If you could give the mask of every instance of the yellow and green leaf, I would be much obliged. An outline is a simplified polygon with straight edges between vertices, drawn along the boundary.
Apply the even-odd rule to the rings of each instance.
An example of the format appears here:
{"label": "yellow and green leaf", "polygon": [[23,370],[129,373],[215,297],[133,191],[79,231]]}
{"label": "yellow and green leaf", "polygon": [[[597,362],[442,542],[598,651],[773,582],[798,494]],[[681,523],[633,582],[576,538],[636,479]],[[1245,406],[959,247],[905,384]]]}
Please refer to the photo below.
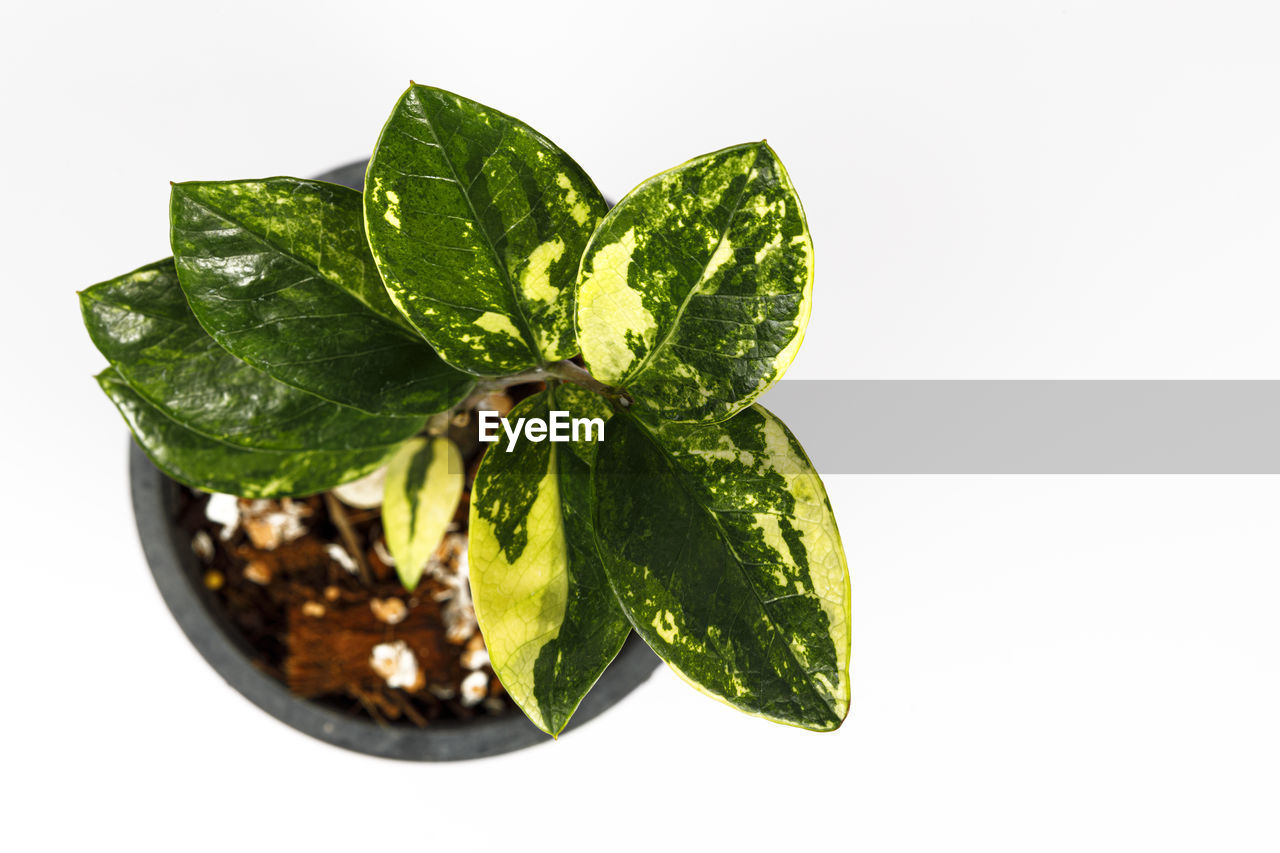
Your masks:
{"label": "yellow and green leaf", "polygon": [[666,419],[681,421],[720,421],[743,409],[781,377],[796,355],[810,314],[814,254],[803,210],[785,169],[766,142],[734,146],[695,159],[642,183],[607,214],[585,250],[578,279],[576,316],[579,343],[591,374],[604,383],[627,389],[640,406]]}
{"label": "yellow and green leaf", "polygon": [[[589,498],[590,461],[597,447],[589,442],[518,441],[509,451],[505,435],[488,449],[475,479],[470,510],[470,580],[477,618],[495,671],[507,692],[538,727],[554,736],[562,730],[581,701],[622,646],[630,630],[605,577],[594,545]],[[570,386],[557,386],[526,399],[507,416],[509,420],[532,417],[547,418],[552,410],[567,411],[578,417],[600,417],[601,401],[589,393]]]}
{"label": "yellow and green leaf", "polygon": [[524,123],[484,105],[432,87],[411,84],[386,123],[365,176],[365,217],[369,243],[392,300],[447,362],[470,373],[489,376],[513,372],[577,354],[573,323],[574,282],[582,251],[605,210],[604,199],[584,171],[555,144]]}
{"label": "yellow and green leaf", "polygon": [[837,528],[822,482],[793,435],[776,417],[757,405],[720,424],[668,424],[655,431],[630,415],[613,418],[608,439],[598,450],[593,473],[596,532],[606,575],[635,631],[684,679],[711,696],[751,714],[815,731],[839,727],[849,709],[850,591],[848,571]]}
{"label": "yellow and green leaf", "polygon": [[441,543],[456,512],[466,480],[462,458],[456,445],[447,436],[415,438],[402,445],[388,464],[382,507],[382,520],[388,546],[401,582],[407,590],[413,590],[420,580],[427,562]]}
{"label": "yellow and green leaf", "polygon": [[334,402],[375,414],[424,415],[445,410],[468,393],[473,380],[446,365],[397,310],[384,290],[363,234],[361,194],[348,188],[316,181],[279,177],[253,181],[176,183],[171,192],[171,242],[181,285],[200,324],[225,350],[283,382]]}

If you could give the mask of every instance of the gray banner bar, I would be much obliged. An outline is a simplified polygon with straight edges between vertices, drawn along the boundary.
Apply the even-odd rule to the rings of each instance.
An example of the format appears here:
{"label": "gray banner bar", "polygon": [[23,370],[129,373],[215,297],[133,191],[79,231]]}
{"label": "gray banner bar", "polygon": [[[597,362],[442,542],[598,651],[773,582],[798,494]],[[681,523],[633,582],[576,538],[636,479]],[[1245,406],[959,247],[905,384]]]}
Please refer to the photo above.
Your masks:
{"label": "gray banner bar", "polygon": [[943,381],[783,380],[759,401],[783,420],[801,441],[821,474],[1221,474],[1280,475],[1280,381]]}

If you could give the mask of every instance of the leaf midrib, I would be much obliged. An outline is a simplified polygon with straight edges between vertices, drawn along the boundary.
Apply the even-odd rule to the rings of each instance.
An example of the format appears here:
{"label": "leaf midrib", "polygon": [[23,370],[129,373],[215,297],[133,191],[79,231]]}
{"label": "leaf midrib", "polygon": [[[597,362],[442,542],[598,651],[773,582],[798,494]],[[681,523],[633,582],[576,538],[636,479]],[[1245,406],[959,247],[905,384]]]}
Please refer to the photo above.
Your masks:
{"label": "leaf midrib", "polygon": [[[245,435],[248,431],[248,426],[243,432],[222,434],[199,428],[193,422],[181,419],[150,391],[139,387],[128,377],[120,360],[107,359],[112,367],[123,382],[149,406],[162,416],[185,429],[201,437],[238,450],[249,450],[260,453],[304,454],[311,453],[351,453],[389,449],[403,443],[404,439],[338,448],[328,447],[272,448],[249,444],[235,443],[230,436]],[[273,421],[269,426],[277,431],[291,420],[298,420],[309,412],[314,412],[325,406],[342,406],[312,394],[315,401],[311,409],[297,413],[291,418]],[[269,378],[269,374],[244,362],[240,362],[246,367]],[[216,342],[210,339],[211,344],[223,352]],[[353,428],[350,433],[358,432]]]}
{"label": "leaf midrib", "polygon": [[470,185],[463,185],[447,149],[443,145],[425,103],[414,90],[414,98],[418,104],[424,123],[430,132],[441,153],[441,158],[449,169],[452,180],[463,196],[470,211],[477,230],[483,237],[494,264],[506,286],[516,310],[526,345],[530,346],[538,364],[542,364],[546,361],[524,310],[520,297],[510,273],[498,252],[495,244],[478,213],[470,193]]}
{"label": "leaf midrib", "polygon": [[316,279],[325,283],[338,292],[363,306],[381,322],[394,329],[397,334],[416,343],[426,343],[420,336],[403,327],[393,318],[388,316],[364,300],[354,292],[335,282],[315,264],[253,229],[237,218],[200,199],[190,192],[184,192],[184,197],[192,203],[212,215],[230,224],[252,240],[283,255],[313,273]]}
{"label": "leaf midrib", "polygon": [[403,443],[404,439],[385,444],[378,444],[353,448],[325,448],[305,450],[289,450],[270,448],[264,448],[230,442],[224,437],[208,434],[178,419],[154,402],[128,381],[116,364],[112,363],[108,369],[117,381],[130,390],[144,405],[158,416],[199,437],[241,452],[287,457],[314,454],[321,455],[348,454],[389,450]]}
{"label": "leaf midrib", "polygon": [[[205,345],[219,355],[235,359],[203,329],[190,311],[181,318],[157,314],[138,308],[131,300],[117,301],[115,288],[107,288],[105,283],[88,289],[81,294],[83,298],[129,315],[142,316],[168,327],[159,339],[134,352],[135,358],[143,358],[144,353],[154,350],[176,335],[182,336],[180,349],[186,351],[192,344]],[[216,433],[196,426],[192,421],[179,418],[166,404],[149,390],[138,386],[125,371],[132,366],[122,359],[108,357],[108,362],[122,381],[150,407],[169,420],[197,435],[232,448],[264,453],[355,452],[371,451],[396,446],[403,439],[385,443],[360,444],[344,448],[271,448],[236,443],[229,440],[230,436],[244,433]],[[271,427],[277,429],[290,420],[297,420],[308,412],[313,412],[325,406],[348,408],[308,392],[292,389],[313,398],[312,407],[288,419],[273,421]],[[236,359],[238,366],[291,388],[260,369],[242,360]],[[91,339],[100,347],[97,334],[102,331],[114,345],[115,340],[108,330],[98,328],[98,324],[88,324]],[[183,355],[180,360],[188,361],[200,357]]]}
{"label": "leaf midrib", "polygon": [[694,283],[685,295],[675,314],[665,335],[646,355],[622,382],[624,386],[641,376],[656,355],[667,346],[679,325],[681,319],[692,299],[700,290],[711,262],[725,241],[744,200],[747,189],[751,184],[750,169],[754,167],[760,156],[760,143],[751,146],[755,155],[746,173],[747,177],[716,245],[704,263],[702,270]]}

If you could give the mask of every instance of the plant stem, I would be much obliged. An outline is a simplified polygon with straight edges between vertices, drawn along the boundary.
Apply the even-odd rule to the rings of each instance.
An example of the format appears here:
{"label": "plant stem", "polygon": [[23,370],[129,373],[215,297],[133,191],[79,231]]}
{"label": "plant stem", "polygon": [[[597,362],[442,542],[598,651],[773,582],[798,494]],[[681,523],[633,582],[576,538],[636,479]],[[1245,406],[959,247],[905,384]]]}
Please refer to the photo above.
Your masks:
{"label": "plant stem", "polygon": [[560,380],[577,384],[605,397],[615,400],[623,398],[630,399],[624,392],[600,382],[596,379],[584,368],[568,360],[564,360],[547,365],[547,372]]}
{"label": "plant stem", "polygon": [[324,498],[330,518],[340,535],[349,554],[356,565],[362,581],[366,587],[372,586],[373,578],[362,548],[340,502],[331,492],[325,492]]}
{"label": "plant stem", "polygon": [[464,409],[471,403],[490,392],[504,389],[513,385],[552,379],[576,384],[615,401],[623,398],[630,404],[630,397],[621,390],[600,382],[585,369],[569,360],[563,360],[507,376],[482,380],[477,384],[477,388],[470,398],[457,408]]}

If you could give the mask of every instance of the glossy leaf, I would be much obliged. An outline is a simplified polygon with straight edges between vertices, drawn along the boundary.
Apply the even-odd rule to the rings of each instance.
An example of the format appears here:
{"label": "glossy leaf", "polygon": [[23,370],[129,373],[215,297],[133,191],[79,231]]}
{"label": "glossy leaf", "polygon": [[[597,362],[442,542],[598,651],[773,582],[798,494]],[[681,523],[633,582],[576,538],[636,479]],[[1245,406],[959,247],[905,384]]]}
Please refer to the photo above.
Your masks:
{"label": "glossy leaf", "polygon": [[795,356],[809,318],[813,275],[812,246],[801,204],[782,165],[768,145],[762,142],[732,147],[700,157],[642,183],[610,211],[594,235],[583,257],[577,297],[577,327],[584,358],[593,376],[608,384],[628,389],[640,405],[668,420],[718,422],[741,410],[780,378]]}
{"label": "glossy leaf", "polygon": [[428,561],[441,543],[457,510],[465,482],[465,472],[461,455],[456,445],[445,436],[430,439],[417,438],[403,444],[388,464],[382,503],[382,520],[387,541],[401,583],[408,590],[413,590],[419,582]]}
{"label": "glossy leaf", "polygon": [[99,384],[124,417],[139,444],[157,467],[174,479],[194,488],[255,498],[272,498],[308,495],[356,479],[381,465],[394,447],[357,450],[284,451],[239,447],[205,437],[171,419],[148,403],[111,367],[96,376]]}
{"label": "glossy leaf", "polygon": [[813,730],[830,730],[841,724],[849,707],[850,595],[848,572],[836,524],[821,481],[794,437],[778,419],[757,405],[726,422],[706,425],[668,424],[655,433],[631,416],[614,417],[608,439],[598,450],[593,476],[597,539],[606,574],[635,630],[679,675],[704,692],[749,713]]}
{"label": "glossy leaf", "polygon": [[381,417],[340,406],[282,383],[224,351],[198,324],[180,288],[172,259],[166,259],[87,289],[79,295],[85,324],[96,346],[137,394],[174,421],[202,435],[231,444],[268,450],[318,451],[325,450],[385,450],[419,431],[423,417]]}
{"label": "glossy leaf", "polygon": [[528,125],[491,108],[438,89],[412,84],[387,121],[366,174],[365,209],[368,238],[387,288],[395,302],[447,362],[477,375],[499,375],[571,356],[579,351],[573,335],[573,290],[580,256],[606,205],[590,179],[570,157]]}
{"label": "glossy leaf", "polygon": [[[625,641],[630,629],[604,576],[593,540],[589,499],[590,460],[596,448],[582,432],[580,442],[518,441],[508,453],[506,435],[488,449],[475,479],[470,514],[470,579],[477,617],[494,669],[505,689],[538,727],[556,736]],[[577,388],[561,385],[526,399],[507,416],[513,424],[517,418],[547,418],[552,410],[568,411],[574,417],[593,418],[601,415],[599,398]]]}
{"label": "glossy leaf", "polygon": [[447,366],[397,311],[383,288],[363,236],[360,193],[338,185],[281,177],[256,181],[188,183],[174,185],[171,198],[171,239],[180,281],[199,323],[229,352],[283,382],[335,402],[381,415],[423,415],[445,410],[468,392],[472,380]]}

